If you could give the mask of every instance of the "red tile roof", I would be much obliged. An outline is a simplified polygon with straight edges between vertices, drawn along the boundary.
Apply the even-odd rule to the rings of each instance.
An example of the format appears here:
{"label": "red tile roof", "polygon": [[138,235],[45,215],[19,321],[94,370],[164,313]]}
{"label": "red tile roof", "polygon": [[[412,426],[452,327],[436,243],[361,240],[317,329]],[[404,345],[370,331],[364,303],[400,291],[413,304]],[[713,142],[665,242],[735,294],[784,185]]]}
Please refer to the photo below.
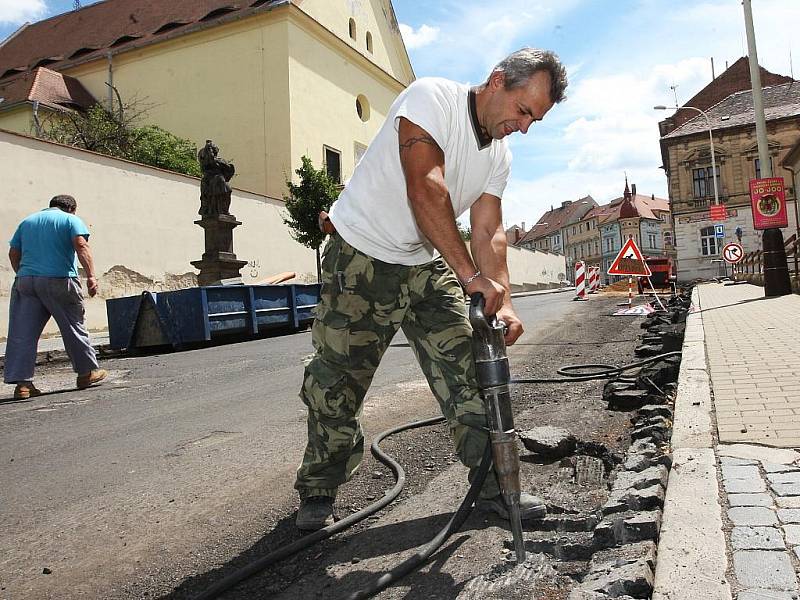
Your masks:
{"label": "red tile roof", "polygon": [[138,47],[225,21],[238,19],[288,3],[290,0],[104,0],[80,9],[46,19],[23,28],[10,37],[0,48],[0,79],[12,77],[21,70],[30,71],[37,67],[46,65],[58,70],[78,63],[100,58],[108,52]]}
{"label": "red tile roof", "polygon": [[21,102],[30,102],[39,101],[42,105],[54,108],[87,108],[96,102],[94,98],[77,79],[64,75],[43,67],[39,67],[35,70],[16,77],[8,83],[0,83],[0,97],[4,98],[4,105],[8,106]]}
{"label": "red tile roof", "polygon": [[588,211],[597,206],[596,202],[591,196],[587,196],[576,201],[565,203],[559,208],[552,209],[544,214],[533,228],[527,232],[525,236],[520,239],[518,243],[531,242],[558,231],[564,226],[580,221]]}

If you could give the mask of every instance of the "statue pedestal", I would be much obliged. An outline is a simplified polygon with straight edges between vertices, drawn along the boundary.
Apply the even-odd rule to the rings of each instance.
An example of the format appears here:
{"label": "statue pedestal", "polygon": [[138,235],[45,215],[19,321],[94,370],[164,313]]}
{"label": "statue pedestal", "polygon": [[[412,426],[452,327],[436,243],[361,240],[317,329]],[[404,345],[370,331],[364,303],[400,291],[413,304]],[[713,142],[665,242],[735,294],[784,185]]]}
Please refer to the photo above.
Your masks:
{"label": "statue pedestal", "polygon": [[200,261],[190,261],[193,266],[199,270],[198,281],[198,286],[218,285],[223,280],[241,278],[240,269],[247,264],[247,261],[238,260],[233,250],[233,229],[242,224],[232,215],[204,215],[201,219],[194,222],[205,230],[205,251]]}

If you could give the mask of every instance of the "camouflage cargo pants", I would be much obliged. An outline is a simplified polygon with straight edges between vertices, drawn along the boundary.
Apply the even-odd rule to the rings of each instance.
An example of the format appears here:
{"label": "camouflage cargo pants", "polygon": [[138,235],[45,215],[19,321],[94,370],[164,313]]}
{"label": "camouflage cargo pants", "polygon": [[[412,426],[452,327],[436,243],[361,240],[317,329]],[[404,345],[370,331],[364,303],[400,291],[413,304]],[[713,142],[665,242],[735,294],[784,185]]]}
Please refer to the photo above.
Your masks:
{"label": "camouflage cargo pants", "polygon": [[[302,497],[322,495],[335,497],[338,486],[350,478],[362,460],[364,440],[360,422],[364,398],[383,355],[399,328],[403,330],[449,425],[458,456],[470,470],[470,479],[477,469],[487,440],[485,411],[478,392],[471,348],[471,331],[462,290],[453,272],[442,259],[418,266],[407,266],[384,263],[356,250],[335,234],[328,243],[323,254],[323,286],[312,333],[315,354],[306,368],[300,396],[308,408],[308,442],[295,485]],[[495,476],[491,471],[480,494],[487,498],[500,492]]]}

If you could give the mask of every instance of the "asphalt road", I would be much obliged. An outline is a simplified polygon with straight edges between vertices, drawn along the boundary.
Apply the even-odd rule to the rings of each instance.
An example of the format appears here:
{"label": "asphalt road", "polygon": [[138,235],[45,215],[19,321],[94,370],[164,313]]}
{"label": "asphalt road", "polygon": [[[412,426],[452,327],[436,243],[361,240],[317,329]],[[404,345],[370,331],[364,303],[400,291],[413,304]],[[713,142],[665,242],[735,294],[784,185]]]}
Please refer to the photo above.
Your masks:
{"label": "asphalt road", "polygon": [[[309,332],[177,353],[109,360],[103,365],[112,373],[107,384],[84,391],[73,390],[74,376],[66,366],[47,368],[37,375],[37,384],[49,394],[24,403],[11,400],[13,386],[0,387],[0,598],[136,597],[130,585],[150,579],[155,588],[169,589],[191,573],[230,558],[221,540],[240,540],[243,546],[264,534],[265,527],[295,510],[297,500],[290,485],[305,442],[305,410],[297,395],[302,379],[303,360],[311,350]],[[400,334],[385,356],[366,402],[367,435],[404,422],[438,414],[410,348]],[[527,331],[509,355],[529,353],[528,345],[572,310],[571,293],[521,297],[514,302]]]}

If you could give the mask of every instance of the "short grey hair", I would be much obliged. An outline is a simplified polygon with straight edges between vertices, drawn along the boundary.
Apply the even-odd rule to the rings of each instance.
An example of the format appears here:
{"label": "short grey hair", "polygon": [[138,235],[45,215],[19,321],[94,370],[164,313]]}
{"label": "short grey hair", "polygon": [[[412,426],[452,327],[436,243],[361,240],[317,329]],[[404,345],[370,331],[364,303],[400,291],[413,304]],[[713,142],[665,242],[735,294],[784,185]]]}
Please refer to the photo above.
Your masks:
{"label": "short grey hair", "polygon": [[509,90],[523,86],[537,71],[545,71],[551,75],[550,99],[554,103],[561,103],[566,97],[565,92],[568,84],[567,73],[557,54],[551,51],[526,47],[511,54],[498,63],[492,72],[503,72],[505,79],[504,87]]}

